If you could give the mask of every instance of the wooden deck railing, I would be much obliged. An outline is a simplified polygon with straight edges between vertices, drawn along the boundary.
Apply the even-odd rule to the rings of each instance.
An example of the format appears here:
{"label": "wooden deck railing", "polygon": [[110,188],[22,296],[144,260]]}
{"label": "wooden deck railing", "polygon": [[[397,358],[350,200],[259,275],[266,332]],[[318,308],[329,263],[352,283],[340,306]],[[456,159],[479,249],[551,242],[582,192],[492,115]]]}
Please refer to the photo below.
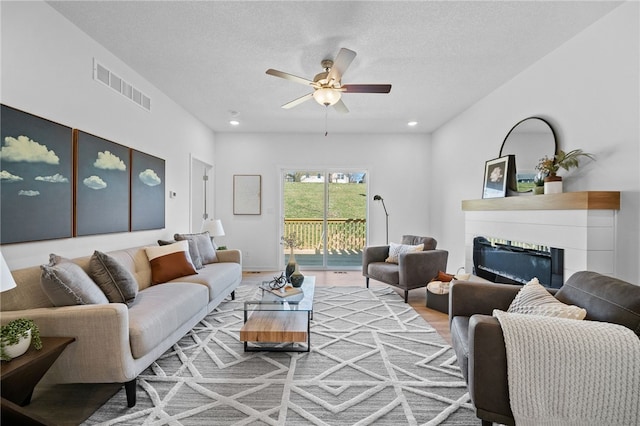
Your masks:
{"label": "wooden deck railing", "polygon": [[[327,250],[357,251],[361,251],[365,245],[366,239],[366,219],[327,219]],[[301,243],[297,249],[300,250],[311,250],[320,251],[323,247],[323,220],[310,218],[297,218],[293,219],[285,219],[284,228],[284,235],[287,236],[295,233]]]}

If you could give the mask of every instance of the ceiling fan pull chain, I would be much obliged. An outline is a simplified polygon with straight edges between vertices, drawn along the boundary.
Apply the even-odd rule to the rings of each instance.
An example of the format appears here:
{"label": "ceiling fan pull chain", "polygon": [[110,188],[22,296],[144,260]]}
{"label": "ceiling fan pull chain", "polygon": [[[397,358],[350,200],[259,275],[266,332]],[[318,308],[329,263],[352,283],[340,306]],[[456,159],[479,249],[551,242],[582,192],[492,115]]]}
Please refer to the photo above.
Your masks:
{"label": "ceiling fan pull chain", "polygon": [[325,108],[325,138],[328,134],[327,124],[328,120],[328,105],[326,105]]}

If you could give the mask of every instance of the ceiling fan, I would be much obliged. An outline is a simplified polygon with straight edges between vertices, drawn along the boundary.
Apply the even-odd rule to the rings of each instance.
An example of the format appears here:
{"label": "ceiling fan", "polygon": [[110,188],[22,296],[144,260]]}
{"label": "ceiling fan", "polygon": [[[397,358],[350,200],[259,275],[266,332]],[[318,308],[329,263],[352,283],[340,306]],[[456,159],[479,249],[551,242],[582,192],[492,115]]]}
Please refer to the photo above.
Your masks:
{"label": "ceiling fan", "polygon": [[312,98],[316,100],[319,104],[327,107],[333,105],[336,110],[341,113],[349,113],[348,109],[341,99],[342,93],[389,93],[391,89],[391,84],[342,84],[341,79],[347,69],[355,57],[356,52],[342,47],[334,60],[325,59],[320,62],[325,71],[319,73],[311,80],[273,69],[267,69],[267,74],[309,86],[315,90],[311,93],[307,94],[283,105],[282,108],[288,109],[296,106]]}

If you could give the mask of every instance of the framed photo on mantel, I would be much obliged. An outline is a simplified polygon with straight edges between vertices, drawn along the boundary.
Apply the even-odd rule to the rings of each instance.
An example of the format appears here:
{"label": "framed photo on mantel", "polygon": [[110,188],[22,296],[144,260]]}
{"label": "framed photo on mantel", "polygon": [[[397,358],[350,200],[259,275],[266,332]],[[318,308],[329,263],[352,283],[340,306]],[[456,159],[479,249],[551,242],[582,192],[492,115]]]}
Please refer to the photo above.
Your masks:
{"label": "framed photo on mantel", "polygon": [[514,159],[512,155],[508,155],[487,161],[486,160],[485,167],[483,189],[483,194],[482,198],[496,198],[505,197],[507,193],[507,183],[512,181],[511,175],[515,174]]}

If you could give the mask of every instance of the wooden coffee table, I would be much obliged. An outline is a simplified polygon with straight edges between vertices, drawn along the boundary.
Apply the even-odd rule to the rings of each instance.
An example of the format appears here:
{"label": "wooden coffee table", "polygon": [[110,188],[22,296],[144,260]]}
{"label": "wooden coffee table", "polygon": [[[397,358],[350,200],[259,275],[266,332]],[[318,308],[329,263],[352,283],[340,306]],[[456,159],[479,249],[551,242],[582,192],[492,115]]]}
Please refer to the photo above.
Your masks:
{"label": "wooden coffee table", "polygon": [[313,314],[313,301],[315,286],[315,277],[306,275],[301,288],[303,293],[282,298],[263,290],[262,300],[249,301],[244,303],[244,324],[240,331],[240,341],[244,341],[244,350],[248,352],[257,351],[279,351],[308,352],[310,348],[310,324]]}

